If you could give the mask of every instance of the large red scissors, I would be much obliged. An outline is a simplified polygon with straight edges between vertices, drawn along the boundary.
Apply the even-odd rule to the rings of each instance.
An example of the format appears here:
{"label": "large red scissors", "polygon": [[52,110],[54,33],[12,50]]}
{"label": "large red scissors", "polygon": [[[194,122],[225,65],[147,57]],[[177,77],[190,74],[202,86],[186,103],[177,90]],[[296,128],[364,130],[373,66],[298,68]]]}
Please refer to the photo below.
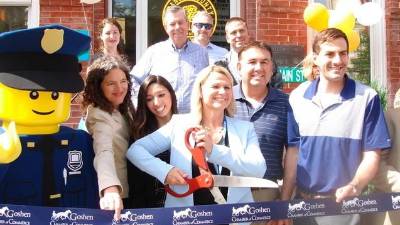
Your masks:
{"label": "large red scissors", "polygon": [[185,134],[185,144],[187,148],[191,153],[194,161],[199,168],[200,174],[199,176],[192,178],[184,178],[189,188],[186,192],[182,193],[178,193],[171,189],[168,184],[164,186],[166,191],[170,194],[175,197],[185,197],[202,188],[223,187],[256,187],[275,188],[279,188],[278,184],[270,180],[252,177],[233,176],[217,175],[213,175],[210,170],[207,163],[205,155],[207,151],[202,147],[192,147],[190,143],[190,137],[193,132],[197,132],[200,128],[189,128]]}

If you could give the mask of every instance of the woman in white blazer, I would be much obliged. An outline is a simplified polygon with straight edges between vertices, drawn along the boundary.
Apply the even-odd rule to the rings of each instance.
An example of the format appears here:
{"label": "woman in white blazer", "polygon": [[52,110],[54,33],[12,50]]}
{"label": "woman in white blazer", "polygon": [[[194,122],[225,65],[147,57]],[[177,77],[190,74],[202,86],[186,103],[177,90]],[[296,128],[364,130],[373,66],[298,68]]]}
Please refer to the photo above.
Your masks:
{"label": "woman in white blazer", "polygon": [[129,146],[130,133],[133,121],[134,113],[134,107],[131,101],[131,88],[132,84],[130,80],[129,69],[123,62],[114,57],[108,56],[104,56],[94,61],[88,68],[86,84],[83,96],[83,105],[87,110],[86,126],[93,139],[93,146],[95,154],[94,163],[98,178],[100,201],[100,208],[103,209],[115,210],[115,219],[119,219],[120,212],[126,203],[129,194],[129,190],[127,174],[127,164],[125,156],[127,150]]}
{"label": "woman in white blazer", "polygon": [[[169,184],[176,193],[183,193],[188,189],[184,178],[193,178],[198,169],[193,163],[191,154],[185,146],[184,138],[186,130],[192,127],[197,127],[201,129],[192,135],[198,147],[204,147],[207,152],[206,156],[211,168],[215,166],[215,172],[219,174],[219,168],[228,169],[230,175],[254,177],[263,177],[266,170],[266,164],[260,150],[254,127],[251,123],[231,118],[235,109],[232,91],[233,80],[230,74],[225,68],[218,66],[209,66],[199,73],[193,87],[191,114],[174,115],[170,122],[156,131],[138,140],[128,149],[127,158],[140,169],[155,177],[165,184]],[[209,202],[195,200],[197,192],[186,197],[177,198],[168,194],[164,206],[169,207],[189,206],[201,204],[211,204],[215,203],[212,198]],[[253,201],[250,188],[229,188],[226,194],[227,203],[249,202]],[[170,149],[170,165],[153,156]],[[202,197],[211,195],[205,193]]]}

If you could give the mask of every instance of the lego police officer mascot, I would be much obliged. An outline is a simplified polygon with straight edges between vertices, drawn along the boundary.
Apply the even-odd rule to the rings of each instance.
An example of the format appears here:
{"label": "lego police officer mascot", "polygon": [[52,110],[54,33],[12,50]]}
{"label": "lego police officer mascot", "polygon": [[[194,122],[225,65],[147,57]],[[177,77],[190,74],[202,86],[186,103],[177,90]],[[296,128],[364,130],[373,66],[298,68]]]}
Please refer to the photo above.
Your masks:
{"label": "lego police officer mascot", "polygon": [[0,118],[3,122],[0,133],[0,204],[17,204],[47,206],[98,208],[97,180],[93,164],[94,156],[91,137],[85,132],[59,125],[69,118],[72,93],[77,93],[83,89],[84,84],[79,72],[78,54],[90,48],[90,37],[75,31],[59,25],[51,25],[31,29],[19,30],[0,34]]}

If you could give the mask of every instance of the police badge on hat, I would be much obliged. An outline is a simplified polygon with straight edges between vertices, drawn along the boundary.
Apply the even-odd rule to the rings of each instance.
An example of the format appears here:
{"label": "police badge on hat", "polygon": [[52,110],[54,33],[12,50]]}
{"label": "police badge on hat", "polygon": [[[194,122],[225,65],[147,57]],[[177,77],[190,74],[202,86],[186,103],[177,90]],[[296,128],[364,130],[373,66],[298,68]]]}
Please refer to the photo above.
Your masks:
{"label": "police badge on hat", "polygon": [[81,170],[83,166],[82,153],[82,152],[77,150],[73,150],[68,152],[68,160],[67,165],[70,170],[72,170],[68,173],[71,175],[77,174],[81,174]]}
{"label": "police badge on hat", "polygon": [[6,32],[0,34],[0,82],[9,87],[21,90],[29,90],[52,91],[71,93],[75,93],[79,92],[83,89],[84,85],[83,79],[80,75],[80,67],[78,59],[78,55],[90,48],[90,37],[76,31],[63,26],[54,24],[29,29],[25,29]]}

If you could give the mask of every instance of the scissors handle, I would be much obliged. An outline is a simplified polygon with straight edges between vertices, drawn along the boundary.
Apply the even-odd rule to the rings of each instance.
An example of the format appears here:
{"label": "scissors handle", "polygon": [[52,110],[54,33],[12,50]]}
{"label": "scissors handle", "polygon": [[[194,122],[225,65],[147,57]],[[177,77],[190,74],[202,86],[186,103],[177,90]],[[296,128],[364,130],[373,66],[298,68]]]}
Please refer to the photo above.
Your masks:
{"label": "scissors handle", "polygon": [[188,149],[191,153],[193,157],[193,159],[197,165],[199,167],[205,170],[209,171],[209,168],[207,163],[205,159],[205,155],[206,151],[204,148],[200,147],[195,147],[197,146],[192,147],[189,140],[190,140],[190,135],[194,132],[198,131],[199,129],[200,128],[192,127],[187,130],[185,134],[185,144]]}
{"label": "scissors handle", "polygon": [[201,174],[194,178],[188,179],[190,178],[184,178],[189,188],[186,192],[182,193],[178,193],[172,190],[168,184],[165,187],[166,192],[170,194],[175,197],[185,197],[202,188],[209,188],[214,186],[214,180],[212,174],[209,169],[208,164],[205,158],[205,154],[206,152],[204,148],[200,147],[195,147],[197,146],[192,147],[189,140],[192,133],[198,131],[200,128],[192,127],[187,130],[185,134],[185,144],[187,148],[191,153],[194,161],[199,168]]}
{"label": "scissors handle", "polygon": [[212,173],[204,173],[192,179],[186,178],[185,179],[189,188],[186,192],[182,193],[178,193],[174,191],[170,188],[168,184],[166,185],[165,186],[165,191],[175,197],[185,197],[191,194],[199,189],[204,188],[209,188],[213,186],[213,178],[211,174]]}

